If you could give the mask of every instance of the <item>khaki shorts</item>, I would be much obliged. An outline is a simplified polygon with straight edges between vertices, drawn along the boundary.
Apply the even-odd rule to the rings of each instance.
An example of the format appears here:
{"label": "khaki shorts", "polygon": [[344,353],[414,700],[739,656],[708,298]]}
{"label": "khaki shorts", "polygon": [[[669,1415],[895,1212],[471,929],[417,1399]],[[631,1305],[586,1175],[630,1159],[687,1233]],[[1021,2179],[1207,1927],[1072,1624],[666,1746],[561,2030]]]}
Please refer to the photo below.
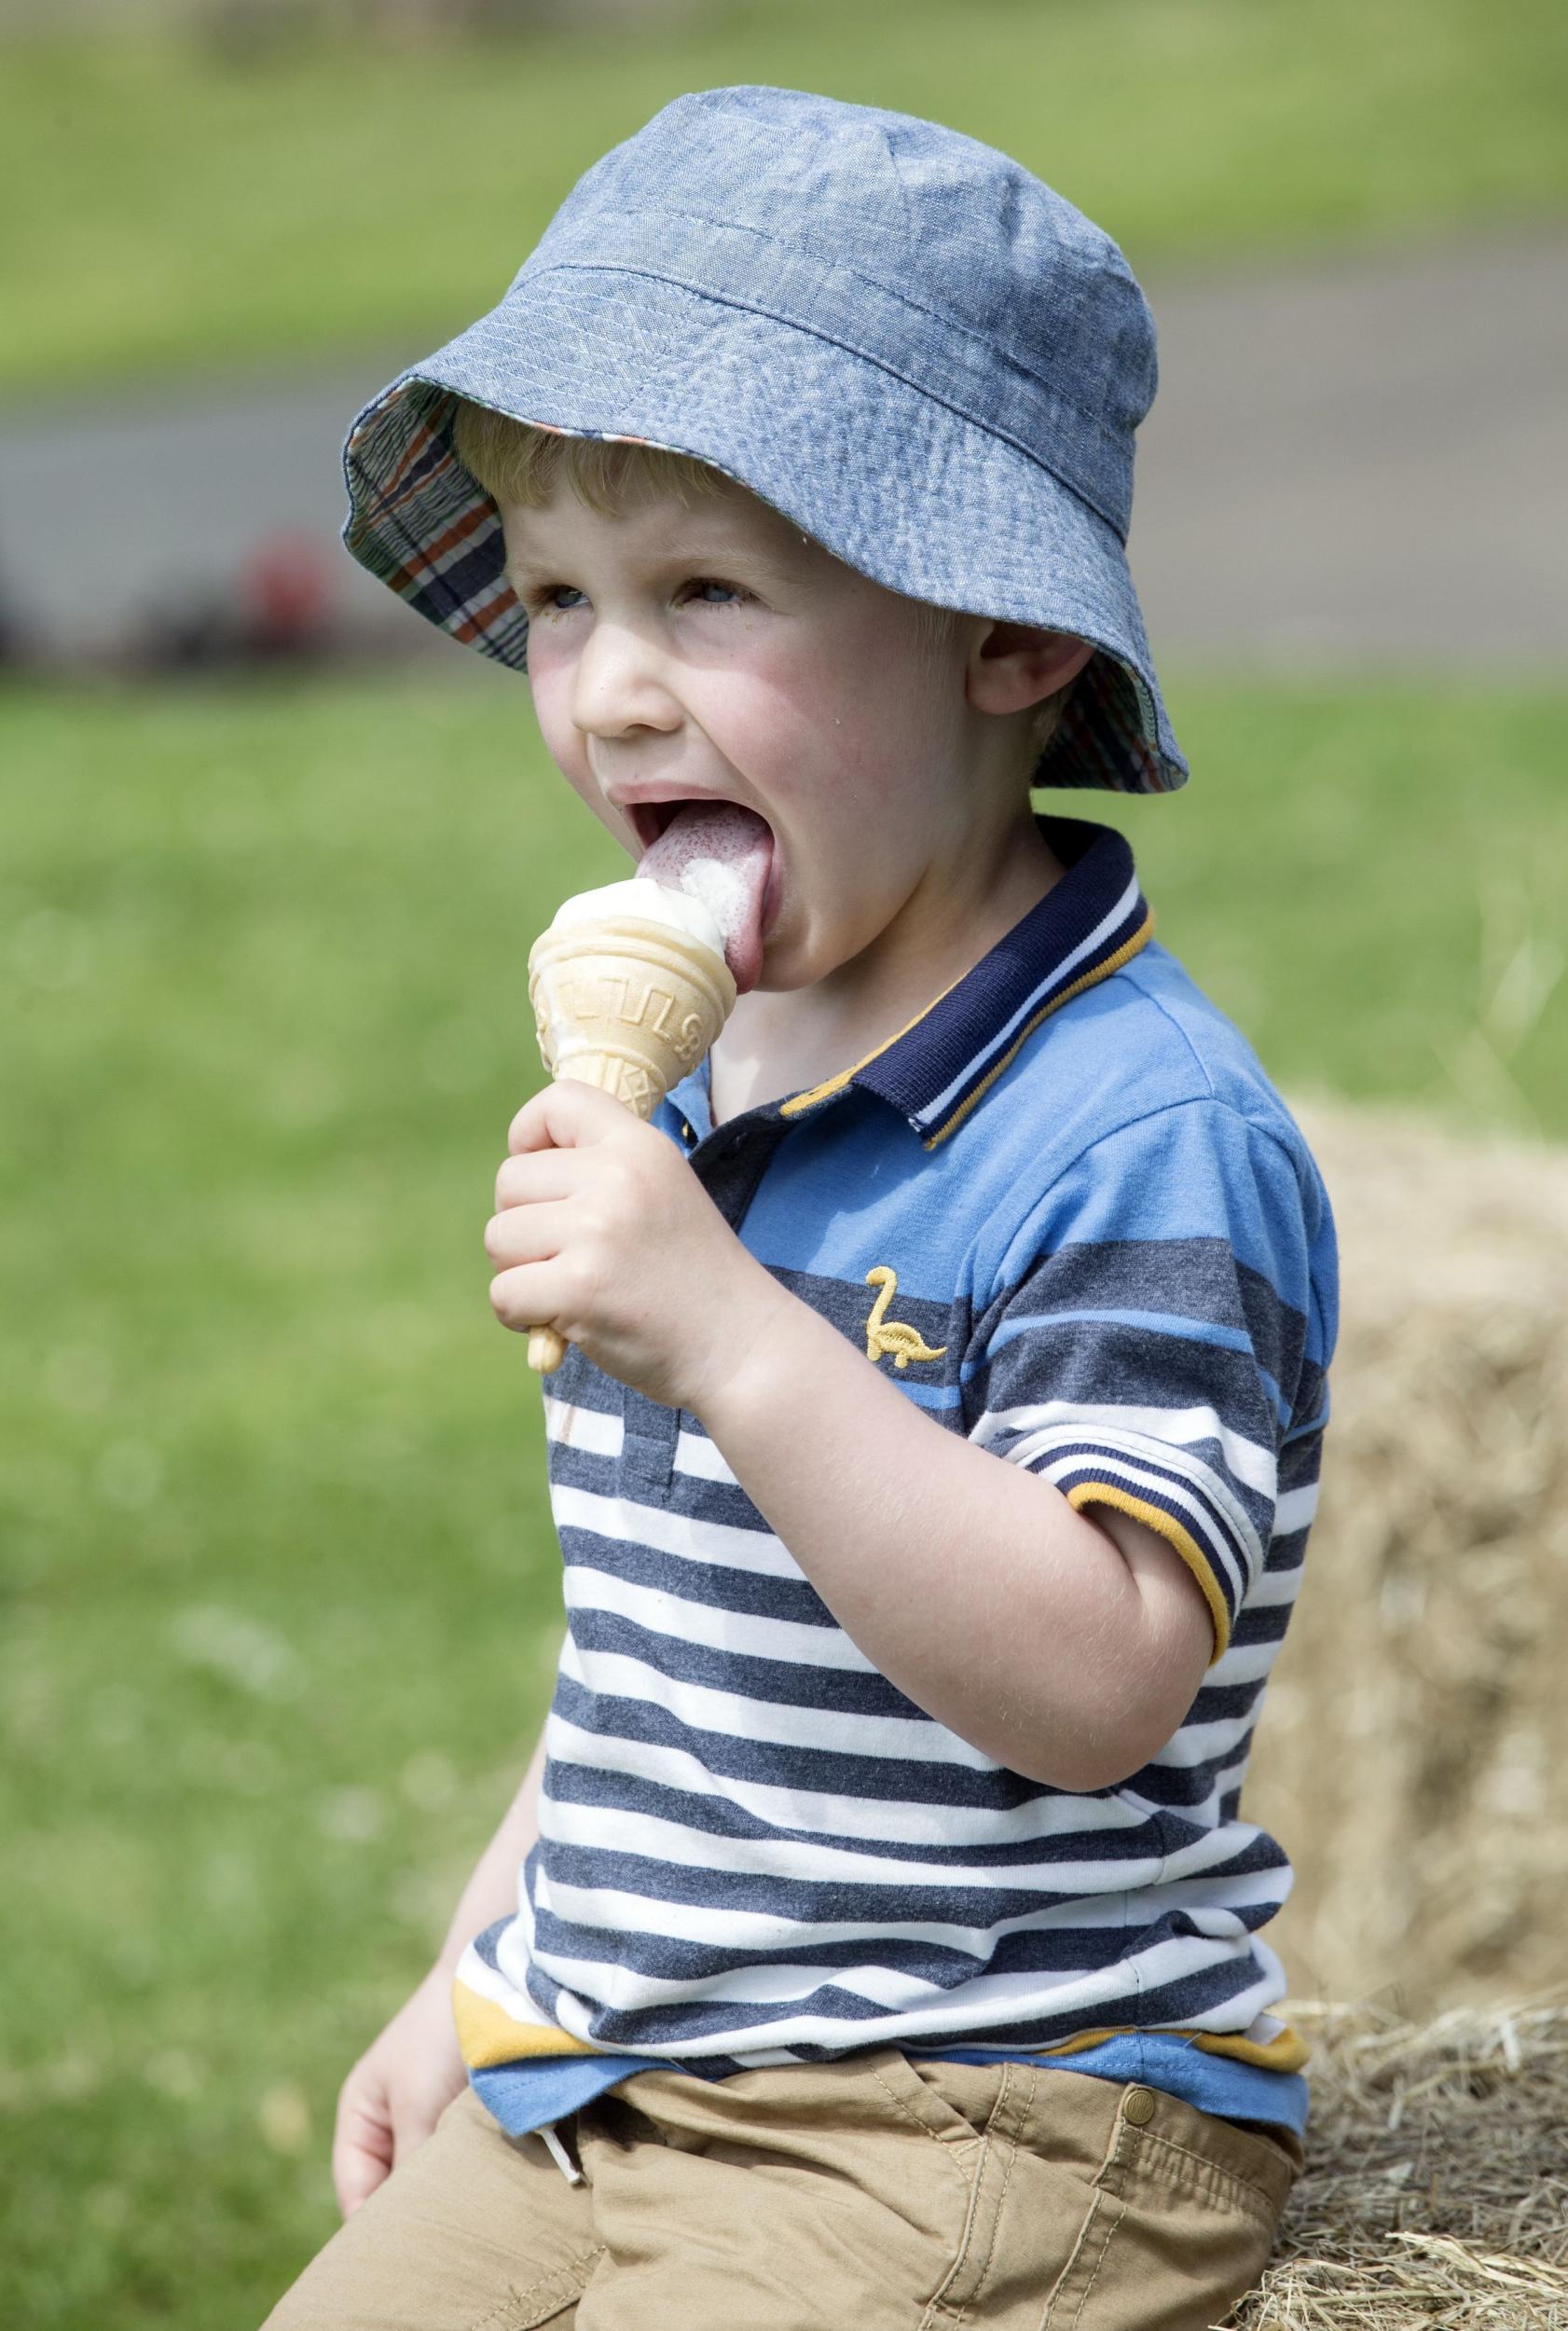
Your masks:
{"label": "khaki shorts", "polygon": [[447,2109],[432,2138],[346,2224],[268,2320],[273,2331],[934,2331],[934,2326],[991,2326],[1022,2331],[1206,2331],[1259,2277],[1301,2156],[1296,2139],[1221,2121],[1163,2093],[1054,2068],[914,2062],[893,2049],[828,2063],[747,2072],[715,2083],[675,2072],[646,2073],[557,2126],[584,2177],[571,2185],[538,2135],[509,2140],[467,2091]]}

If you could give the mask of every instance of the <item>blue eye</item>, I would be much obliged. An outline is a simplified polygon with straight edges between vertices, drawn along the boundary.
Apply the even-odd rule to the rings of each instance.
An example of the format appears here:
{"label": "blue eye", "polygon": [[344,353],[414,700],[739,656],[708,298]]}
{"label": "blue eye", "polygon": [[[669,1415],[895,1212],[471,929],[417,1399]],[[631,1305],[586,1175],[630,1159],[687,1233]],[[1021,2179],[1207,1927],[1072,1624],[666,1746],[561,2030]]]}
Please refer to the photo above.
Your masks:
{"label": "blue eye", "polygon": [[540,595],[540,603],[547,612],[563,613],[571,611],[558,603],[563,598],[580,601],[584,595],[573,586],[557,586],[549,587]]}
{"label": "blue eye", "polygon": [[[739,602],[744,594],[737,588],[717,577],[693,578],[689,587],[700,596],[702,603],[716,605]],[[715,593],[726,595],[722,599],[708,596]]]}

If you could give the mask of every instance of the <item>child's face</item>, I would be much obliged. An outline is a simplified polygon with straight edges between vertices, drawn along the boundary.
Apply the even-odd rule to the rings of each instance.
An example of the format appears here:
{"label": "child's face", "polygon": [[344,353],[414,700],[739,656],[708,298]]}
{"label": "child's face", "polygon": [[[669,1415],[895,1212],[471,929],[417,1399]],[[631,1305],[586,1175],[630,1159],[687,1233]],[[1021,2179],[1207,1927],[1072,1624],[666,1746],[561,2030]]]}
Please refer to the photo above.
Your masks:
{"label": "child's face", "polygon": [[738,487],[686,506],[674,497],[646,497],[613,517],[594,513],[564,484],[543,508],[502,508],[510,576],[530,619],[529,656],[534,705],[548,749],[573,789],[636,859],[685,797],[723,797],[761,813],[775,834],[774,865],[764,909],[763,989],[794,989],[822,979],[874,944],[919,893],[923,911],[971,847],[977,802],[964,777],[970,732],[961,642],[936,655],[919,640],[915,604],[850,570]]}

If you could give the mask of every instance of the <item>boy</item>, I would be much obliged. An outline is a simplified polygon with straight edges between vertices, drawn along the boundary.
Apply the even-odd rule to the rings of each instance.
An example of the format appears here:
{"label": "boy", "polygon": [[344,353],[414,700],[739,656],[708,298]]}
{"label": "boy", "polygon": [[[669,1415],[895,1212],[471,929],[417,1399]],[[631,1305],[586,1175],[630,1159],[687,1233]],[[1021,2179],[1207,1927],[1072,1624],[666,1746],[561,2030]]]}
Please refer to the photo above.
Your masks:
{"label": "boy", "polygon": [[1288,1865],[1238,1809],[1258,1702],[1290,1607],[1314,1499],[1334,1317],[1333,1233],[1314,1163],[1250,1051],[1160,945],[1119,834],[1029,809],[1029,782],[1160,792],[1187,776],[1162,705],[1123,555],[1134,432],[1154,388],[1152,324],[1116,247],[1016,164],[935,125],[774,89],[683,98],[586,174],[499,309],[367,407],[349,436],[350,548],[433,621],[529,673],[543,737],[567,782],[636,858],[682,803],[739,803],[772,834],[739,1002],[709,1055],[643,1125],[597,1090],[553,1085],[516,1117],[486,1237],[498,1317],[571,1339],[545,1403],[569,1623],[550,1718],[517,1800],[463,1895],[442,1960],[345,2084],[334,2164],[348,2223],[271,2318],[276,2325],[765,2331],[847,2323],[1200,2331],[1257,2279],[1300,2155],[1302,2048],[1270,2014],[1285,1978],[1259,1931],[1285,1897]]}

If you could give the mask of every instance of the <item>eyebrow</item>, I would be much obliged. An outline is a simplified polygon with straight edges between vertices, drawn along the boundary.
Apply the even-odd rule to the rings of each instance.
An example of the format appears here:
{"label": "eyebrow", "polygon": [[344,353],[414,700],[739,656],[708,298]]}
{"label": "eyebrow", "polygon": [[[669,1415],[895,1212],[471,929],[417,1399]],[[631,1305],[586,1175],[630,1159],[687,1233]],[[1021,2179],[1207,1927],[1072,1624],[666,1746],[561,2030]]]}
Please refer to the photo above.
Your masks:
{"label": "eyebrow", "polygon": [[539,565],[530,566],[524,554],[509,554],[503,561],[502,573],[516,595],[520,596],[526,580],[534,575],[543,573],[543,567]]}
{"label": "eyebrow", "polygon": [[[652,553],[638,570],[644,578],[679,570],[691,573],[744,569],[781,580],[789,579],[791,570],[787,564],[763,548],[706,539],[699,533]],[[526,582],[554,579],[572,563],[569,558],[553,559],[543,546],[534,549],[525,546],[506,558],[502,572],[516,592]]]}

